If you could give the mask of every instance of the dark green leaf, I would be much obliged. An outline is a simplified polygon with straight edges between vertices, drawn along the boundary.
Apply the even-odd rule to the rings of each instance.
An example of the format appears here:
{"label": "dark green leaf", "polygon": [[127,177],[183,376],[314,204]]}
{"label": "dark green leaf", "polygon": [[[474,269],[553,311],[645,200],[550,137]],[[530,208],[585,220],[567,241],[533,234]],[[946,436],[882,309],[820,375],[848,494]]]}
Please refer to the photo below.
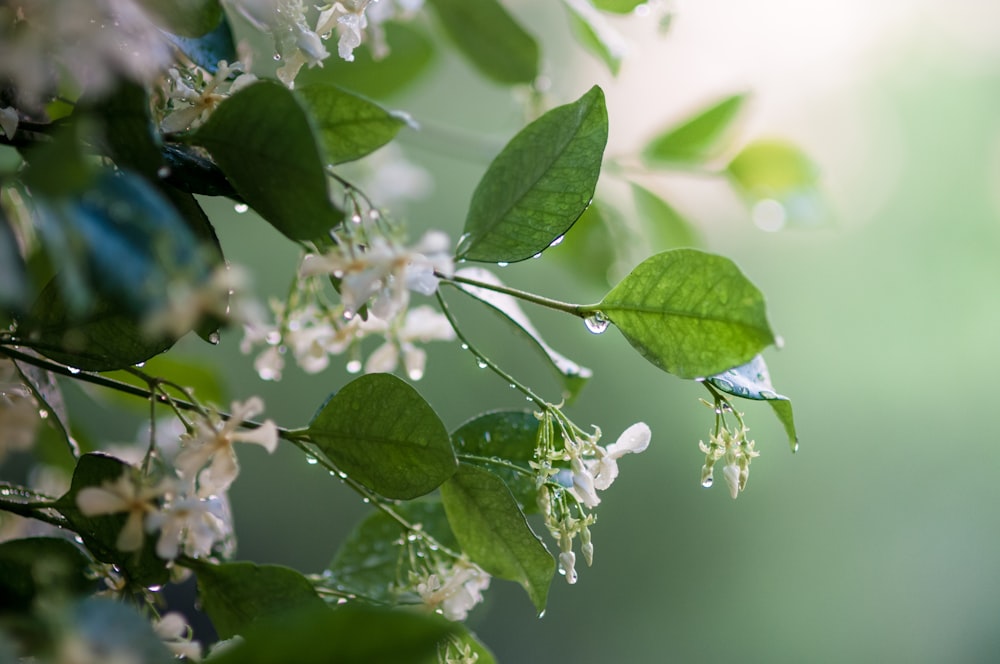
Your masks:
{"label": "dark green leaf", "polygon": [[327,162],[334,164],[355,160],[367,155],[392,140],[401,127],[405,124],[404,120],[369,101],[331,85],[315,84],[298,89],[298,94],[313,118],[318,132],[318,136],[324,147]]}
{"label": "dark green leaf", "polygon": [[661,245],[667,248],[691,247],[701,244],[693,227],[671,206],[664,200],[652,192],[632,182],[631,187],[638,214],[654,231],[655,236]]}
{"label": "dark green leaf", "polygon": [[11,540],[0,543],[0,613],[30,611],[36,598],[50,592],[61,599],[65,594],[78,595],[89,594],[94,588],[94,581],[86,577],[90,562],[76,546],[65,539],[39,537]]}
{"label": "dark green leaf", "polygon": [[199,597],[203,610],[208,614],[220,638],[227,639],[238,634],[242,635],[255,621],[278,617],[288,612],[309,609],[320,609],[325,606],[308,579],[293,569],[275,565],[259,565],[247,562],[215,564],[200,562],[192,566],[197,575]]}
{"label": "dark green leaf", "polygon": [[604,18],[592,9],[581,8],[577,3],[564,3],[569,14],[571,27],[579,43],[605,63],[613,75],[618,76],[624,51],[624,38],[604,22]]}
{"label": "dark green leaf", "polygon": [[798,451],[798,437],[794,421],[792,405],[790,400],[771,400],[769,402],[777,417],[782,424],[784,428],[793,452]]}
{"label": "dark green leaf", "polygon": [[29,283],[26,264],[22,255],[15,235],[4,210],[0,206],[0,312],[22,312],[28,306],[28,291]]}
{"label": "dark green leaf", "polygon": [[457,463],[446,428],[433,409],[412,386],[390,374],[370,374],[356,379],[330,398],[311,422],[308,432],[315,445],[340,468],[362,484],[389,498],[410,499],[426,494],[438,487],[455,472]]}
{"label": "dark green leaf", "polygon": [[198,37],[207,33],[216,27],[223,16],[223,12],[218,0],[171,0],[167,2],[160,0],[139,0],[140,4],[153,16],[159,19],[160,25],[168,31],[180,35],[188,37]]}
{"label": "dark green leaf", "polygon": [[170,40],[189,58],[197,65],[213,74],[217,72],[219,62],[224,61],[232,63],[238,60],[235,43],[228,19],[223,15],[217,26],[210,31],[199,37],[194,38],[175,35],[167,35]]}
{"label": "dark green leaf", "polygon": [[56,502],[55,507],[66,518],[70,525],[81,537],[88,550],[99,560],[116,565],[122,571],[129,582],[144,587],[165,584],[170,577],[164,561],[155,554],[156,538],[147,536],[142,549],[137,552],[124,552],[116,549],[116,541],[126,520],[126,513],[87,517],[80,512],[76,500],[78,494],[84,487],[100,487],[104,482],[112,483],[126,473],[132,474],[134,480],[139,481],[138,470],[113,457],[101,454],[87,454],[80,457],[72,478],[70,490]]}
{"label": "dark green leaf", "polygon": [[746,362],[774,340],[766,315],[763,295],[732,262],[725,258],[691,249],[679,249],[655,255],[644,261],[606,295],[595,308],[616,325],[633,347],[655,366],[685,379],[708,376]]}
{"label": "dark green leaf", "polygon": [[622,14],[626,14],[631,12],[638,6],[645,3],[648,0],[591,0],[592,4],[599,9],[610,12]]}
{"label": "dark green leaf", "polygon": [[457,256],[469,260],[496,262],[513,262],[528,258],[547,248],[570,228],[590,203],[598,180],[608,131],[607,116],[603,92],[595,86],[577,101],[551,110],[527,126],[513,138],[491,164],[474,192]]}
{"label": "dark green leaf", "polygon": [[127,167],[153,180],[159,179],[159,170],[163,164],[162,141],[152,119],[148,95],[142,86],[128,82],[121,82],[110,95],[104,96],[93,104],[93,110],[98,113],[102,121],[101,144],[105,153],[112,158],[119,167]]}
{"label": "dark green leaf", "polygon": [[95,130],[94,122],[86,120],[86,115],[84,119],[74,119],[67,122],[52,133],[52,140],[37,143],[26,150],[24,156],[27,166],[23,173],[23,182],[34,196],[50,196],[55,197],[80,194],[88,188],[95,175],[95,169],[92,163],[84,153],[84,144],[98,139],[99,134]]}
{"label": "dark green leaf", "polygon": [[[556,373],[563,384],[565,398],[570,402],[574,399],[592,375],[592,371],[567,358],[546,343],[513,296],[468,284],[458,283],[459,288],[485,303],[499,312],[518,332],[527,337],[546,359],[548,364]],[[458,271],[457,276],[473,279],[479,282],[500,286],[502,282],[493,274],[480,268],[468,268]]]}
{"label": "dark green leaf", "polygon": [[[528,462],[534,460],[539,421],[530,411],[497,411],[480,415],[464,423],[452,433],[452,439],[457,453],[463,462],[484,468],[501,477],[523,511],[529,513],[537,511],[537,488]],[[511,463],[522,468],[527,472],[518,472],[509,467]]]}
{"label": "dark green leaf", "polygon": [[555,572],[555,562],[543,543],[532,531],[506,484],[497,476],[486,470],[462,463],[453,477],[441,486],[441,496],[451,527],[463,550],[487,572],[499,578],[515,581],[523,586],[538,612],[544,611],[550,582]]}
{"label": "dark green leaf", "polygon": [[125,602],[103,597],[91,597],[71,607],[70,616],[62,616],[64,629],[75,639],[75,647],[88,656],[94,653],[100,662],[132,662],[146,664],[175,664],[176,660],[153,629],[148,619],[140,614],[131,606]]}
{"label": "dark green leaf", "polygon": [[244,636],[244,640],[211,660],[215,664],[274,664],[278,662],[301,664],[438,664],[438,646],[458,633],[459,627],[439,616],[356,605],[350,605],[333,610],[328,609],[303,611],[255,625]]}
{"label": "dark green leaf", "polygon": [[278,230],[293,240],[308,240],[322,236],[341,220],[329,199],[326,177],[315,134],[307,113],[291,91],[276,82],[260,81],[241,90],[221,104],[206,123],[191,136],[192,142],[205,147],[244,200]]}
{"label": "dark green leaf", "polygon": [[[407,533],[398,522],[379,510],[371,514],[354,529],[341,546],[328,569],[338,588],[372,601],[394,603],[399,601],[397,589],[409,583],[408,574],[414,570],[409,548],[405,545]],[[411,524],[420,524],[421,530],[435,538],[437,542],[451,549],[458,549],[458,544],[451,532],[441,503],[436,500],[401,503],[393,508]]]}
{"label": "dark green leaf", "polygon": [[327,58],[322,67],[303,69],[296,78],[296,84],[303,86],[315,83],[327,83],[374,98],[381,99],[403,90],[413,84],[428,69],[434,54],[434,45],[427,36],[413,25],[389,21],[383,24],[386,35],[386,42],[390,48],[389,55],[380,59],[374,59],[369,43],[364,43],[354,51],[355,61],[348,62],[336,57]]}
{"label": "dark green leaf", "polygon": [[472,2],[465,0],[430,0],[430,4],[438,15],[446,32],[458,48],[481,73],[502,84],[532,83],[538,75],[539,48],[535,40],[507,11],[497,0],[479,0]]}
{"label": "dark green leaf", "polygon": [[731,96],[719,101],[687,118],[677,125],[665,130],[650,142],[643,152],[644,159],[651,164],[695,164],[702,163],[716,157],[725,149],[727,140],[732,136],[734,123],[746,101],[746,95],[739,94]]}

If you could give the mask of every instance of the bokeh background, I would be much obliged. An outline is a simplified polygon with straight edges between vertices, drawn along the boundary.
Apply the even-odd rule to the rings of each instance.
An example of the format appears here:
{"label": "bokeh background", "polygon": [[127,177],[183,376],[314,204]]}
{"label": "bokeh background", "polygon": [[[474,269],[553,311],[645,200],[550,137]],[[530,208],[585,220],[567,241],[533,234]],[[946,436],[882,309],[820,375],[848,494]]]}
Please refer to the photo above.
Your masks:
{"label": "bokeh background", "polygon": [[[1000,5],[982,0],[937,3],[921,0],[704,0],[676,4],[669,32],[660,35],[654,16],[615,20],[633,48],[617,80],[572,41],[558,3],[513,2],[513,10],[542,41],[553,102],[573,100],[596,81],[607,91],[611,128],[609,155],[632,155],[657,131],[712,100],[742,90],[753,95],[739,139],[781,135],[800,144],[818,164],[829,212],[824,224],[764,232],[724,180],[679,174],[658,174],[641,179],[697,225],[705,248],[733,258],[768,296],[771,321],[787,345],[765,353],[777,389],[793,399],[802,445],[794,456],[767,405],[747,402],[745,412],[759,450],[746,492],[733,502],[724,486],[701,488],[698,443],[712,424],[700,386],[661,373],[638,357],[616,331],[591,336],[579,320],[530,310],[550,343],[595,370],[595,378],[568,412],[581,424],[599,424],[611,440],[633,421],[648,421],[655,435],[647,453],[622,459],[620,480],[604,494],[594,535],[596,559],[574,588],[556,578],[545,617],[538,619],[521,588],[498,580],[468,623],[504,662],[984,662],[1000,660],[1000,463],[993,383],[1000,370],[1000,112]],[[521,98],[482,80],[458,60],[440,54],[427,77],[388,104],[411,113],[426,129],[401,136],[404,154],[435,178],[425,199],[395,208],[418,229],[441,228],[458,237],[471,192],[493,154],[525,122]],[[320,572],[368,507],[293,450],[241,450],[242,475],[231,491],[242,558]],[[281,383],[262,383],[238,351],[239,333],[228,333],[217,350],[195,339],[183,342],[179,353],[222,372],[232,398],[262,394],[270,416],[285,424],[305,424],[326,395],[349,379],[341,366],[314,377],[290,367]],[[523,407],[523,402],[455,344],[437,345],[419,388],[451,428],[485,409]],[[261,293],[282,293],[295,267],[295,251],[267,225],[211,201],[230,259],[252,267]],[[599,285],[567,269],[556,248],[544,259],[507,267],[500,274],[508,283],[561,299],[589,303],[604,295]],[[517,373],[555,399],[557,386],[496,321],[462,307],[470,331]]]}

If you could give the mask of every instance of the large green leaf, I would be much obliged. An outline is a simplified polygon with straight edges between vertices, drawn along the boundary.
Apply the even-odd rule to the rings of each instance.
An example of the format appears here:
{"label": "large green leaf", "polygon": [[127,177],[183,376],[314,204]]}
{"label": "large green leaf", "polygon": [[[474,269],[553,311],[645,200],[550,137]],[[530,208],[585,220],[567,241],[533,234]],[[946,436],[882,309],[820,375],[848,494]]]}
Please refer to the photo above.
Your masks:
{"label": "large green leaf", "polygon": [[660,245],[669,248],[692,247],[701,244],[694,229],[671,205],[654,193],[639,185],[632,183],[631,187],[637,212],[646,224],[653,230],[653,234]]}
{"label": "large green leaf", "polygon": [[331,85],[313,84],[298,89],[298,94],[313,118],[328,162],[334,164],[355,160],[372,152],[390,141],[405,123],[401,117],[387,111],[376,104]]}
{"label": "large green leaf", "polygon": [[[494,411],[477,416],[464,423],[452,433],[452,440],[457,453],[464,463],[481,467],[501,477],[522,510],[528,513],[537,511],[537,488],[529,463],[534,460],[539,424],[538,418],[530,411]],[[510,464],[518,466],[526,472],[520,472],[511,468]]]}
{"label": "large green leaf", "polygon": [[356,379],[330,398],[310,423],[308,434],[319,450],[350,476],[375,491],[389,498],[410,499],[426,494],[438,487],[455,472],[457,464],[446,428],[431,406],[409,384],[390,374],[369,374]]}
{"label": "large green leaf", "polygon": [[539,49],[535,40],[507,11],[497,0],[429,0],[447,33],[459,49],[479,71],[500,84],[532,83],[538,75]]}
{"label": "large green leaf", "polygon": [[245,632],[248,626],[257,621],[280,616],[288,612],[312,608],[321,610],[325,605],[307,578],[293,569],[276,565],[259,565],[248,562],[238,562],[218,564],[200,562],[192,566],[197,575],[199,597],[202,608],[208,614],[220,638],[225,639]]}
{"label": "large green leaf", "polygon": [[329,200],[326,177],[315,133],[309,115],[292,92],[276,82],[261,81],[240,90],[220,105],[207,122],[190,137],[191,142],[206,148],[243,199],[278,230],[293,240],[307,240],[321,237],[340,221],[340,216]]}
{"label": "large green leaf", "polygon": [[602,314],[619,328],[629,342],[649,361],[663,370],[685,378],[710,376],[746,362],[774,340],[766,315],[763,295],[729,259],[691,249],[679,249],[654,255],[640,264],[595,306],[595,317],[600,319]]}
{"label": "large green leaf", "polygon": [[704,162],[717,156],[725,149],[727,140],[731,137],[734,123],[746,101],[746,95],[738,94],[726,98],[698,111],[678,124],[662,132],[647,145],[643,152],[644,159],[653,165],[661,163],[669,164],[674,163],[695,164]]}
{"label": "large green leaf", "polygon": [[566,233],[590,203],[598,180],[608,131],[608,121],[603,92],[596,85],[575,102],[551,110],[527,126],[512,139],[490,165],[474,192],[457,254],[462,259],[493,262],[514,262],[536,255]]}
{"label": "large green leaf", "polygon": [[9,540],[0,544],[0,613],[20,611],[26,612],[30,611],[37,597],[48,592],[54,592],[61,599],[66,595],[86,595],[94,590],[95,582],[86,576],[91,563],[77,546],[65,539],[44,537]]}
{"label": "large green leaf", "polygon": [[358,605],[349,605],[335,610],[323,609],[296,612],[283,617],[256,624],[243,635],[244,639],[210,660],[215,664],[273,664],[277,662],[293,662],[297,664],[438,664],[438,646],[459,633],[459,626],[439,616]]}
{"label": "large green leaf", "polygon": [[207,33],[217,26],[222,18],[223,12],[218,0],[171,0],[167,2],[160,0],[139,0],[140,4],[152,15],[160,20],[161,26],[170,32],[187,37],[198,37]]}
{"label": "large green leaf", "polygon": [[499,578],[515,581],[523,586],[538,612],[544,611],[550,583],[555,571],[555,561],[545,546],[530,528],[523,513],[503,480],[487,470],[463,463],[453,477],[441,486],[441,496],[451,527],[463,550],[488,573]]}

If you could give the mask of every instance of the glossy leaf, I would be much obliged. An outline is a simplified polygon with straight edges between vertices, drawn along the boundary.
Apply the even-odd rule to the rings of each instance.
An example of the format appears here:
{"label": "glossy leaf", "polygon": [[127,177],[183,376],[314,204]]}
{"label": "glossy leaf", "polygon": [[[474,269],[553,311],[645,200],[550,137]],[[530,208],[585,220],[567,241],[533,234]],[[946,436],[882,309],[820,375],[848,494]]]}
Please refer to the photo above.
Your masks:
{"label": "glossy leaf", "polygon": [[644,261],[610,291],[596,308],[615,324],[634,348],[655,366],[684,378],[709,376],[746,362],[774,340],[766,315],[763,295],[729,259],[691,249],[679,249],[655,255]]}
{"label": "glossy leaf", "polygon": [[190,137],[191,142],[206,148],[243,199],[278,230],[293,240],[308,240],[322,236],[341,220],[329,199],[323,163],[309,116],[292,92],[276,82],[261,81],[240,90],[220,105],[207,122]]}
{"label": "glossy leaf", "polygon": [[777,417],[782,424],[784,428],[793,452],[798,451],[798,437],[794,421],[792,405],[790,400],[772,400],[768,402],[771,406]]}
{"label": "glossy leaf", "polygon": [[[409,549],[405,545],[407,533],[397,521],[380,511],[375,511],[362,521],[348,536],[338,550],[328,570],[338,588],[376,602],[396,602],[400,599],[396,589],[409,583],[409,572],[415,571]],[[437,500],[407,502],[394,506],[395,511],[412,524],[420,524],[422,531],[432,536],[441,544],[456,551],[459,546],[449,527],[442,504]]]}
{"label": "glossy leaf", "polygon": [[726,147],[726,143],[731,137],[734,124],[746,102],[746,95],[739,94],[728,97],[701,110],[672,127],[662,132],[650,142],[643,152],[644,159],[650,164],[673,163],[699,164],[718,156]]}
{"label": "glossy leaf", "polygon": [[[540,352],[562,381],[565,395],[568,400],[574,399],[592,375],[592,371],[588,368],[580,365],[564,356],[546,343],[513,296],[480,287],[462,283],[457,283],[459,288],[497,310],[517,330],[529,339]],[[458,271],[456,275],[492,285],[503,286],[501,280],[489,271],[479,268],[467,268]]]}
{"label": "glossy leaf", "polygon": [[104,482],[112,483],[128,472],[139,482],[138,470],[116,458],[102,454],[87,454],[80,457],[74,471],[69,491],[58,499],[55,506],[80,536],[88,549],[98,560],[115,565],[122,571],[129,582],[145,587],[165,584],[169,578],[166,562],[158,557],[155,552],[156,539],[152,536],[146,536],[142,549],[138,552],[124,552],[117,549],[115,544],[126,519],[126,513],[120,513],[90,517],[83,516],[76,503],[77,494],[85,487],[100,487]]}
{"label": "glossy leaf", "polygon": [[[531,411],[496,411],[477,416],[464,423],[452,433],[452,439],[456,452],[464,463],[484,468],[502,479],[523,511],[527,513],[537,512],[537,490],[529,463],[534,459],[539,423],[538,419]],[[508,464],[514,464],[524,469],[524,473],[511,469]]]}
{"label": "glossy leaf", "polygon": [[638,6],[645,3],[648,0],[591,0],[593,5],[601,10],[615,13],[624,14],[630,13]]}
{"label": "glossy leaf", "polygon": [[487,470],[463,463],[453,477],[441,486],[441,496],[451,527],[463,549],[472,560],[493,576],[518,582],[525,589],[538,612],[544,611],[550,582],[555,572],[555,561],[544,545],[531,529],[515,499],[502,479]]}
{"label": "glossy leaf", "polygon": [[722,392],[746,399],[768,401],[785,430],[794,452],[797,448],[797,434],[795,428],[791,402],[788,397],[778,394],[773,387],[767,366],[762,356],[757,355],[748,363],[731,369],[705,379]]}
{"label": "glossy leaf", "polygon": [[502,84],[531,83],[538,77],[539,49],[535,40],[507,11],[497,0],[478,0],[472,3],[465,0],[429,0],[429,5],[434,9],[446,32],[465,57],[484,75]]}
{"label": "glossy leaf", "polygon": [[514,262],[536,255],[566,233],[590,203],[598,180],[608,131],[607,116],[603,92],[595,86],[577,101],[551,110],[527,126],[512,139],[490,165],[473,194],[462,238],[457,249],[457,257],[469,260],[496,262]]}
{"label": "glossy leaf", "polygon": [[197,574],[199,598],[203,609],[208,615],[220,638],[227,639],[238,634],[244,634],[248,627],[256,621],[277,617],[292,611],[308,609],[321,609],[326,606],[319,597],[308,579],[291,568],[275,565],[259,565],[247,562],[237,562],[217,564],[199,562],[192,567]]}
{"label": "glossy leaf", "polygon": [[225,61],[231,64],[239,59],[231,27],[227,18],[223,15],[221,19],[215,27],[201,36],[191,37],[170,34],[166,35],[180,50],[198,66],[213,74],[217,72],[219,61]]}
{"label": "glossy leaf", "polygon": [[671,206],[659,196],[639,185],[632,183],[631,187],[637,211],[640,217],[653,231],[654,236],[662,246],[669,248],[693,247],[701,244],[693,227]]}
{"label": "glossy leaf", "polygon": [[579,43],[605,63],[613,75],[618,75],[625,50],[625,44],[624,37],[612,28],[587,0],[566,0],[564,3],[569,13],[571,27]]}
{"label": "glossy leaf", "polygon": [[301,70],[296,80],[297,86],[305,86],[314,83],[328,83],[373,98],[382,99],[409,88],[429,69],[434,57],[434,44],[423,31],[417,29],[416,24],[388,21],[381,25],[385,30],[389,53],[381,59],[374,59],[369,43],[364,43],[354,51],[355,61],[348,62],[336,57],[327,58],[322,67],[305,68]]}
{"label": "glossy leaf", "polygon": [[326,162],[334,164],[356,160],[372,152],[392,140],[405,122],[400,116],[392,114],[374,103],[331,85],[314,84],[299,89],[298,94],[314,121],[320,140],[325,148]]}
{"label": "glossy leaf", "polygon": [[356,379],[330,398],[311,422],[308,433],[315,445],[341,469],[369,488],[389,498],[410,499],[426,494],[438,487],[454,473],[457,464],[446,428],[432,408],[412,386],[391,374],[369,374]]}
{"label": "glossy leaf", "polygon": [[273,664],[277,662],[293,662],[297,664],[372,664],[376,663],[409,664],[434,664],[438,663],[438,645],[459,632],[459,627],[439,616],[354,604],[335,609],[320,609],[290,613],[283,617],[256,624],[243,635],[243,640],[211,659],[214,664]]}
{"label": "glossy leaf", "polygon": [[172,0],[168,2],[161,0],[138,0],[139,4],[143,6],[151,15],[159,19],[161,27],[172,33],[189,37],[196,37],[206,34],[218,25],[223,15],[223,11],[218,0]]}
{"label": "glossy leaf", "polygon": [[65,595],[85,595],[94,590],[95,582],[86,576],[91,563],[79,548],[66,539],[46,537],[15,539],[0,543],[0,613],[19,611],[30,611],[36,599],[42,593],[55,591],[61,599]]}

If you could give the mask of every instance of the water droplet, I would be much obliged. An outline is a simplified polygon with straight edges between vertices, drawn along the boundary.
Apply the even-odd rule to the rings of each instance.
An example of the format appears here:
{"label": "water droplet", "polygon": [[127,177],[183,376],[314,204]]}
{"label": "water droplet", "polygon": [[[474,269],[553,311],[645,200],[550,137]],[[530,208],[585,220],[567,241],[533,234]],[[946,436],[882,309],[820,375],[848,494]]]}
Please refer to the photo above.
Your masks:
{"label": "water droplet", "polygon": [[461,347],[464,350],[468,350],[469,348],[468,344],[462,342]]}
{"label": "water droplet", "polygon": [[134,365],[137,368],[142,368],[145,366],[145,362],[140,362]]}
{"label": "water droplet", "polygon": [[757,202],[752,208],[751,215],[754,222],[757,227],[767,232],[775,232],[780,230],[785,226],[787,219],[787,214],[784,206],[779,201],[772,199],[764,199]]}
{"label": "water droplet", "polygon": [[595,311],[584,319],[585,325],[590,332],[594,334],[601,334],[608,328],[610,321],[603,312]]}
{"label": "water droplet", "polygon": [[171,173],[171,169],[167,166],[161,166],[157,171],[157,176],[162,179],[169,177]]}
{"label": "water droplet", "polygon": [[558,237],[550,243],[549,247],[553,247],[557,246],[563,242],[565,238],[565,235],[561,235]]}
{"label": "water droplet", "polygon": [[68,366],[67,369],[71,374],[76,375],[82,372],[81,371],[81,370],[75,367]]}
{"label": "water droplet", "polygon": [[238,203],[234,205],[234,211],[238,214],[244,214],[249,210],[249,206],[245,203]]}
{"label": "water droplet", "polygon": [[339,470],[338,475],[341,479],[347,479],[348,476],[346,472],[342,471],[340,471]]}
{"label": "water droplet", "polygon": [[315,457],[306,455],[306,462],[310,465],[315,465],[319,462],[318,461]]}
{"label": "water droplet", "polygon": [[488,365],[486,361],[482,358],[477,357],[476,359],[477,365],[480,369],[485,369]]}
{"label": "water droplet", "polygon": [[147,589],[151,592],[158,592],[162,589],[162,585],[152,585],[154,586],[149,586]]}
{"label": "water droplet", "polygon": [[355,214],[351,216],[351,219],[352,223],[356,224],[360,224],[362,220],[362,218],[360,214],[355,213]]}
{"label": "water droplet", "polygon": [[347,363],[346,368],[347,372],[351,374],[356,374],[360,372],[362,368],[362,363],[358,360],[352,360]]}
{"label": "water droplet", "polygon": [[281,59],[281,54],[277,52],[276,51],[273,55],[274,62],[275,61],[280,61]]}
{"label": "water droplet", "polygon": [[774,344],[777,349],[783,349],[785,345],[785,339],[779,335],[774,336]]}
{"label": "water droplet", "polygon": [[41,419],[46,419],[50,416],[48,410],[44,409],[40,409],[38,414]]}
{"label": "water droplet", "polygon": [[370,499],[366,497],[365,497],[361,499],[364,504],[368,504],[370,503]]}
{"label": "water droplet", "polygon": [[512,389],[516,389],[516,385],[513,383],[509,383],[509,388]]}
{"label": "water droplet", "polygon": [[706,488],[708,488],[712,487],[714,481],[712,477],[709,477],[702,481],[701,485]]}
{"label": "water droplet", "polygon": [[214,345],[218,345],[221,339],[220,335],[218,331],[214,331],[208,335],[208,340],[210,344]]}
{"label": "water droplet", "polygon": [[421,380],[424,374],[424,370],[420,368],[415,367],[407,371],[407,375],[411,380],[416,381]]}
{"label": "water droplet", "polygon": [[542,252],[539,252],[534,255],[533,256],[532,258],[536,259],[541,258],[542,254]]}
{"label": "water droplet", "polygon": [[792,449],[793,453],[794,453],[798,452],[799,448],[799,443],[797,442],[795,442]]}
{"label": "water droplet", "polygon": [[501,261],[502,262],[498,262],[497,265],[498,267],[503,268],[507,267],[509,264],[509,262]]}
{"label": "water droplet", "polygon": [[543,611],[539,612],[538,617],[540,619],[545,617],[546,612],[545,610],[541,610]]}

